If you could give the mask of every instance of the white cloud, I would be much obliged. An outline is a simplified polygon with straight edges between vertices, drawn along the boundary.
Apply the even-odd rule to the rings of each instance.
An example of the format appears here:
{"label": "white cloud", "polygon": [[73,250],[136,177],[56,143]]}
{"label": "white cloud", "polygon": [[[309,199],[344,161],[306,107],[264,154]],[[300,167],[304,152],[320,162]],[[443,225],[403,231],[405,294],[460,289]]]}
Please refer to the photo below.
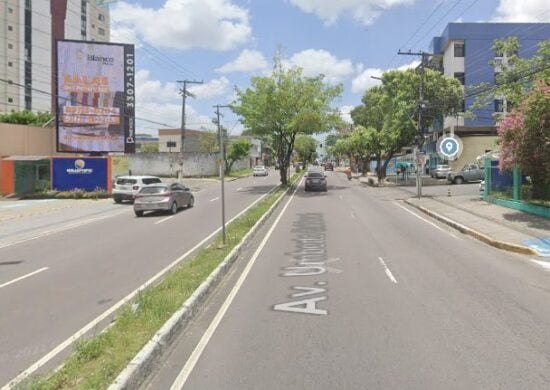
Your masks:
{"label": "white cloud", "polygon": [[371,77],[382,77],[383,69],[373,68],[367,68],[356,77],[352,81],[352,93],[362,93],[366,90],[371,88],[382,83],[380,80],[374,79]]}
{"label": "white cloud", "polygon": [[356,107],[352,105],[346,105],[341,107],[340,108],[340,114],[341,118],[347,123],[352,125],[353,121],[351,117],[351,111]]}
{"label": "white cloud", "polygon": [[520,1],[516,0],[501,0],[496,10],[496,14],[492,20],[496,22],[550,22],[550,6],[547,0],[524,0]]}
{"label": "white cloud", "polygon": [[122,1],[114,4],[111,11],[112,33],[113,37],[122,36],[137,37],[156,47],[181,49],[200,48],[219,50],[228,50],[248,41],[251,37],[252,30],[249,21],[249,15],[248,10],[233,4],[232,0],[167,0],[159,9],[149,8]]}
{"label": "white cloud", "polygon": [[305,12],[315,14],[328,25],[335,23],[342,14],[350,14],[357,21],[365,25],[371,24],[383,11],[394,6],[413,4],[416,0],[290,0],[290,2],[301,9]]}
{"label": "white cloud", "polygon": [[188,88],[191,93],[195,95],[197,99],[210,99],[227,94],[230,81],[225,77],[220,77],[222,78],[212,80],[206,83],[198,85],[194,85]]}
{"label": "white cloud", "polygon": [[[352,81],[352,93],[362,93],[367,90],[373,87],[381,84],[381,80],[372,77],[380,78],[385,71],[381,69],[377,68],[368,68],[363,71],[356,77]],[[403,71],[408,69],[415,68],[420,64],[420,61],[414,61],[404,65],[397,68],[387,70],[396,70]]]}
{"label": "white cloud", "polygon": [[261,52],[252,50],[244,49],[236,59],[215,70],[220,73],[245,72],[249,72],[260,71],[264,70],[269,66],[267,61]]}
{"label": "white cloud", "polygon": [[[139,70],[136,74],[136,117],[146,119],[146,121],[140,119],[136,120],[136,128],[137,132],[143,132],[152,134],[156,134],[157,129],[166,127],[179,128],[181,121],[181,96],[178,92],[179,88],[174,82],[163,83],[157,80],[151,80],[149,70]],[[198,129],[202,126],[209,128],[216,128],[211,122],[211,117],[199,114],[189,102],[186,107],[186,119],[188,124],[187,128]]]}
{"label": "white cloud", "polygon": [[295,54],[288,60],[283,60],[283,64],[286,66],[297,66],[303,69],[304,75],[312,77],[317,76],[321,74],[325,75],[326,80],[330,83],[335,83],[339,82],[355,73],[356,70],[351,60],[348,59],[340,60],[329,52],[324,50],[309,49]]}

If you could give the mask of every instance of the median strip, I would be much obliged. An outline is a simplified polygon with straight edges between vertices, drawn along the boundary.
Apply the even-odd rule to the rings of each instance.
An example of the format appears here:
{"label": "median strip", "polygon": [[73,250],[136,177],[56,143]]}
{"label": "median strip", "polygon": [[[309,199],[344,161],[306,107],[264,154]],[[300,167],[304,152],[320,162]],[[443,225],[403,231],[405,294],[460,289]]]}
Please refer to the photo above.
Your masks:
{"label": "median strip", "polygon": [[[154,285],[142,290],[122,308],[113,326],[102,333],[89,339],[79,342],[71,355],[60,369],[43,377],[32,378],[20,384],[23,388],[44,389],[107,388],[125,367],[124,375],[117,380],[117,388],[136,388],[151,367],[151,362],[159,355],[169,342],[194,314],[197,305],[201,302],[227,271],[232,263],[236,259],[243,244],[256,228],[264,222],[285,193],[285,189],[278,189],[227,226],[228,244],[224,247],[220,246],[222,239],[218,236],[210,246],[199,251],[196,256],[173,269],[163,280]],[[168,320],[169,322],[163,330],[158,331]]]}

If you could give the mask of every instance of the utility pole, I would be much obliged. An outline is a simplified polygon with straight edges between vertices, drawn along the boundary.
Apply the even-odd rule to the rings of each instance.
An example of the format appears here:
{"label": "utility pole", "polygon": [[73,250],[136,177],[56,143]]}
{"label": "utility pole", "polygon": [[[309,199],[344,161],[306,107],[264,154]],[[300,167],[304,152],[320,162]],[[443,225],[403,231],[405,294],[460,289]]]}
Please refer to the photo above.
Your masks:
{"label": "utility pole", "polygon": [[225,150],[224,140],[221,123],[220,121],[220,117],[223,116],[220,112],[220,108],[226,108],[230,106],[226,105],[215,105],[216,111],[216,123],[218,128],[218,132],[220,153],[219,171],[221,184],[221,193],[222,215],[222,238],[223,246],[227,245],[226,244],[226,240],[225,217],[225,203],[224,188]]}
{"label": "utility pole", "polygon": [[430,53],[421,52],[411,52],[410,50],[407,52],[403,52],[399,50],[397,55],[406,55],[421,56],[421,64],[416,68],[420,70],[419,100],[418,109],[418,115],[417,132],[418,130],[417,141],[415,144],[416,182],[417,194],[418,198],[422,198],[422,181],[421,176],[423,168],[421,163],[419,161],[420,153],[420,149],[424,142],[424,130],[422,127],[422,113],[424,106],[424,91],[425,69],[426,61]]}
{"label": "utility pole", "polygon": [[177,80],[178,83],[183,83],[183,88],[179,91],[182,96],[182,108],[181,131],[181,144],[180,148],[181,160],[181,169],[180,174],[183,178],[183,161],[184,151],[185,131],[185,127],[186,115],[185,117],[186,99],[188,97],[194,97],[194,95],[187,90],[187,84],[203,84],[203,81],[189,80]]}

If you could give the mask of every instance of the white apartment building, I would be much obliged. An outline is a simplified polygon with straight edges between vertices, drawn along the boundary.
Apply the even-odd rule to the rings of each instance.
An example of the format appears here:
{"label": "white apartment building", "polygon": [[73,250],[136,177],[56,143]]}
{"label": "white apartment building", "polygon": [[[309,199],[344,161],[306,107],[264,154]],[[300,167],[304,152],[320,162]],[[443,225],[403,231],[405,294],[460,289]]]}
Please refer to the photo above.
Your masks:
{"label": "white apartment building", "polygon": [[57,38],[106,42],[110,41],[110,20],[108,6],[99,0],[3,0],[0,3],[0,62],[0,112],[28,110],[36,112],[41,111],[52,111],[52,95],[55,95],[55,87],[52,83],[53,77],[53,60],[52,51]]}

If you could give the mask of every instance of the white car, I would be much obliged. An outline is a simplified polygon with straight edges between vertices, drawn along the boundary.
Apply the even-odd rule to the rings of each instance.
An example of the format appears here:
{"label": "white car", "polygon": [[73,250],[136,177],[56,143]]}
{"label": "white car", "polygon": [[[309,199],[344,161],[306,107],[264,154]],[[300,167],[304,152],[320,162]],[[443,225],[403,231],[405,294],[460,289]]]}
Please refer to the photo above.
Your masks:
{"label": "white car", "polygon": [[133,202],[137,193],[145,186],[152,184],[161,184],[162,182],[160,178],[155,176],[120,176],[117,177],[113,186],[112,192],[113,198],[115,203],[120,203],[125,200]]}
{"label": "white car", "polygon": [[266,167],[264,166],[255,166],[253,169],[253,176],[268,176],[268,171]]}

